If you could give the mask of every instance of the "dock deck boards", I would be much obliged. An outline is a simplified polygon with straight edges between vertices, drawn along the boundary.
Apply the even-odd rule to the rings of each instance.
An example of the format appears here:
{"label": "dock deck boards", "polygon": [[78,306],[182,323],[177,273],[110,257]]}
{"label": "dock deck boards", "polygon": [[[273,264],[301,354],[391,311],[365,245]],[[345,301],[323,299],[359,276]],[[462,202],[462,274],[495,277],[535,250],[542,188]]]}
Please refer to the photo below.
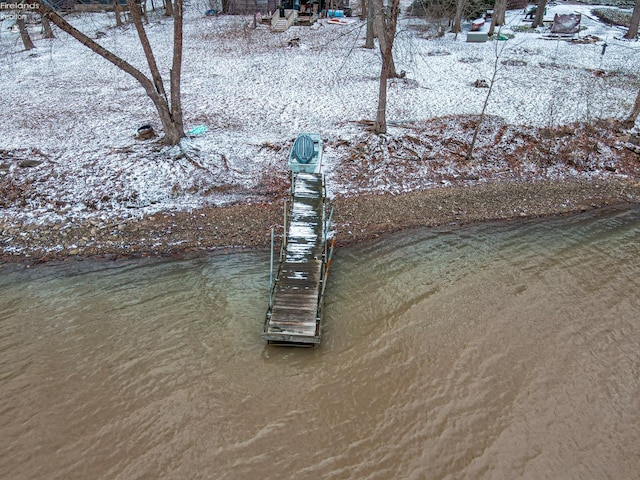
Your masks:
{"label": "dock deck boards", "polygon": [[295,178],[293,194],[286,234],[286,247],[277,275],[273,291],[273,304],[265,323],[263,338],[271,343],[288,344],[316,344],[320,342],[320,329],[319,306],[321,291],[321,283],[324,264],[323,254],[324,248],[324,189],[321,174],[298,173]]}

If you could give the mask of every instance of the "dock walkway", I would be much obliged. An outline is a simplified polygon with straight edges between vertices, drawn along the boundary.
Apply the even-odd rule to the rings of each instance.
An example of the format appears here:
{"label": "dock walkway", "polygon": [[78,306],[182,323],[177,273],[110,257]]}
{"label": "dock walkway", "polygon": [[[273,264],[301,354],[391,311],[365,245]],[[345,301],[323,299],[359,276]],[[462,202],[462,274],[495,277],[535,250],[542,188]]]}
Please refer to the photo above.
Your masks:
{"label": "dock walkway", "polygon": [[322,315],[323,285],[326,276],[327,254],[326,236],[329,219],[326,218],[325,203],[326,196],[323,179],[321,173],[298,173],[293,176],[292,199],[285,223],[285,238],[281,252],[279,266],[271,291],[270,302],[265,321],[263,337],[270,344],[302,346],[312,346],[320,343],[321,336],[320,325]]}

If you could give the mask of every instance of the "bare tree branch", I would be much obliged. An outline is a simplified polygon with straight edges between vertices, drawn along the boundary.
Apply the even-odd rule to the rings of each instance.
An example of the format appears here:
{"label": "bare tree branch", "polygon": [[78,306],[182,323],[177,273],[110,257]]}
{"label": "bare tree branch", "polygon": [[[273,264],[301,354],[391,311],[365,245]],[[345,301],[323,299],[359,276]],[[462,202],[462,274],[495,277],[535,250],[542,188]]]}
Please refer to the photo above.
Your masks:
{"label": "bare tree branch", "polygon": [[624,36],[624,38],[629,39],[634,39],[638,36],[638,32],[640,21],[640,0],[636,0],[635,4],[631,18],[629,28],[627,32]]}
{"label": "bare tree branch", "polygon": [[[146,75],[122,58],[116,55],[71,25],[48,5],[48,0],[37,0],[39,13],[48,19],[59,28],[102,57],[137,80],[145,90],[149,98],[153,101],[163,126],[165,135],[163,139],[164,143],[175,145],[185,136],[182,123],[182,113],[179,99],[172,100],[172,107],[169,106],[163,83],[142,23],[140,12],[135,4],[132,9],[133,0],[127,0],[141,42],[150,68],[153,80],[149,79]],[[177,26],[174,23],[174,47],[180,47],[178,51],[174,48],[174,67],[171,80],[172,90],[179,96],[180,91],[179,86],[180,80],[182,52],[182,9],[179,9],[180,20]],[[175,40],[177,27],[180,30],[179,41]],[[172,110],[173,106],[178,110]],[[173,118],[177,116],[177,121]]]}
{"label": "bare tree branch", "polygon": [[393,0],[386,29],[379,33],[379,42],[384,37],[385,42],[382,54],[382,66],[380,78],[378,106],[374,130],[375,134],[384,134],[387,130],[386,114],[387,98],[387,87],[388,79],[391,75],[391,70],[393,63],[392,50],[397,28],[397,22],[400,9],[399,0]]}

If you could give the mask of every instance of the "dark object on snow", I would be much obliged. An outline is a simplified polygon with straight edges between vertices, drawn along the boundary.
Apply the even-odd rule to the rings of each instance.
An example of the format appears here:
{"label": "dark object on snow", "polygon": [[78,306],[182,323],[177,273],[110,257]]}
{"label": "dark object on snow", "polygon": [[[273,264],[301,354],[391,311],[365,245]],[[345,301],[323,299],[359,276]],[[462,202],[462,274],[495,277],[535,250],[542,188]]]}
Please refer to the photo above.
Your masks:
{"label": "dark object on snow", "polygon": [[288,47],[299,47],[300,45],[300,38],[292,38],[287,42]]}
{"label": "dark object on snow", "polygon": [[479,88],[489,88],[489,85],[487,81],[483,79],[477,79],[474,83],[474,87]]}
{"label": "dark object on snow", "polygon": [[134,137],[138,140],[147,140],[156,137],[155,131],[151,125],[147,124],[142,126],[138,128],[136,137]]}
{"label": "dark object on snow", "polygon": [[214,9],[210,9],[205,12],[206,17],[207,16],[213,16],[217,15],[218,12]]}
{"label": "dark object on snow", "polygon": [[26,159],[21,161],[18,164],[19,167],[24,168],[32,168],[38,166],[44,162],[37,160],[35,160]]}
{"label": "dark object on snow", "polygon": [[506,66],[510,66],[519,67],[527,66],[527,62],[523,60],[513,59],[502,60],[501,64]]}
{"label": "dark object on snow", "polygon": [[570,35],[575,34],[579,32],[580,28],[581,18],[581,14],[555,14],[553,24],[551,30],[551,34]]}
{"label": "dark object on snow", "polygon": [[[579,38],[573,38],[569,41],[573,44],[594,44],[600,41],[600,38],[596,36],[590,35],[586,35],[586,36]],[[604,54],[604,52],[601,53]]]}

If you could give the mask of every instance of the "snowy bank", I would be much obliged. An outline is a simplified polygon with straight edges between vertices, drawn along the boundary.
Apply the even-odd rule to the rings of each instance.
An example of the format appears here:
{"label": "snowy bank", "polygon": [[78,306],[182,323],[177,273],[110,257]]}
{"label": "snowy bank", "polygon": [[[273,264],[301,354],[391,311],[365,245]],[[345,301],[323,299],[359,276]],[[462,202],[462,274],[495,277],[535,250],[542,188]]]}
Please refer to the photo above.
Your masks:
{"label": "snowy bank", "polygon": [[[515,35],[508,42],[465,43],[465,35],[430,38],[425,20],[403,17],[395,49],[397,69],[407,71],[406,78],[390,81],[388,119],[396,124],[385,138],[373,138],[358,121],[375,117],[380,61],[378,50],[364,50],[364,23],[357,21],[347,26],[331,25],[322,21],[311,27],[295,27],[276,35],[263,26],[251,28],[251,18],[226,16],[206,17],[194,7],[187,11],[182,91],[187,128],[206,125],[206,134],[185,141],[182,148],[164,149],[151,141],[139,142],[132,137],[139,126],[149,123],[160,129],[153,107],[136,81],[59,31],[55,40],[36,40],[36,51],[22,52],[17,34],[2,30],[0,37],[0,76],[3,86],[3,132],[0,141],[0,222],[8,228],[89,222],[116,224],[162,212],[175,212],[242,203],[269,203],[285,194],[287,181],[286,158],[293,139],[300,131],[318,131],[326,141],[325,167],[333,194],[399,193],[444,185],[460,176],[478,179],[533,178],[635,178],[634,168],[618,168],[618,153],[625,141],[597,147],[607,151],[586,170],[553,162],[542,168],[507,162],[499,153],[516,147],[508,141],[471,167],[463,162],[459,151],[468,139],[468,129],[457,122],[480,112],[488,90],[474,87],[475,80],[491,78],[497,54],[499,70],[488,108],[490,136],[495,139],[497,123],[530,132],[608,117],[623,118],[630,110],[638,88],[640,44],[619,40],[622,31],[590,17],[590,6],[552,6],[547,16],[557,12],[583,12],[583,36],[597,37],[593,44],[544,39],[541,32],[522,32],[523,12],[508,12],[508,24],[500,33]],[[69,17],[76,26],[142,70],[148,71],[133,27],[114,28],[111,14],[75,14]],[[148,31],[162,71],[167,74],[171,58],[171,22],[153,13]],[[389,155],[387,145],[407,140],[407,135],[419,138],[419,167],[411,165],[409,143],[400,161]],[[360,159],[363,165],[354,172],[353,159],[363,145],[382,145],[379,156],[374,148]],[[437,118],[445,118],[448,131],[429,132]],[[289,47],[292,38],[299,38],[299,47]],[[434,148],[438,136],[449,139]],[[534,169],[535,175],[512,173]]]}

